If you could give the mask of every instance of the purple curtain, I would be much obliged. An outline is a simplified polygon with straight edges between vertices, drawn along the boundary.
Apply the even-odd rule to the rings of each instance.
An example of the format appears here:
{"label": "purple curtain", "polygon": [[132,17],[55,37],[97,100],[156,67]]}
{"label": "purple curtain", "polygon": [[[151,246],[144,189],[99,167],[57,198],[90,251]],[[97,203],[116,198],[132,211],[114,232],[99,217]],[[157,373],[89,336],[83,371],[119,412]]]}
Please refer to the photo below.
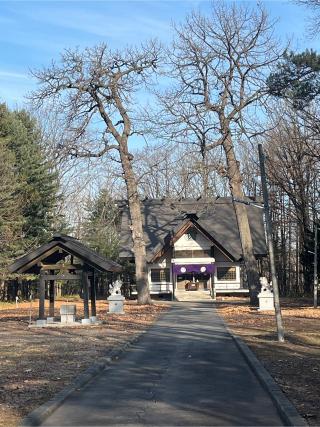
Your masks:
{"label": "purple curtain", "polygon": [[214,269],[215,268],[213,264],[173,264],[173,271],[175,274],[196,273],[210,274],[213,273]]}

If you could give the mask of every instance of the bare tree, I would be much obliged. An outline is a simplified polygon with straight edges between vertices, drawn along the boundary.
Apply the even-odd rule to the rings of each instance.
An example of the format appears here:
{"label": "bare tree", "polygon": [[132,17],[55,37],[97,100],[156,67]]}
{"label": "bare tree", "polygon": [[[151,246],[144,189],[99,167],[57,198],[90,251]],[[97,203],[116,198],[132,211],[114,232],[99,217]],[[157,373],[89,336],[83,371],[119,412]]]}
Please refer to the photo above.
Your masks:
{"label": "bare tree", "polygon": [[303,111],[295,110],[296,117],[299,119],[300,123],[303,123],[303,126],[308,134],[308,138],[305,138],[305,150],[308,155],[315,158],[319,161],[320,159],[320,130],[319,104],[317,99],[312,105],[304,109]]}
{"label": "bare tree", "polygon": [[225,153],[230,190],[232,195],[238,224],[250,292],[251,303],[256,303],[259,284],[257,265],[253,250],[253,246],[246,207],[243,203],[244,195],[240,170],[235,148],[238,141],[242,138],[251,136],[258,131],[257,127],[251,128],[251,119],[258,116],[257,110],[264,103],[267,91],[265,85],[265,76],[268,70],[279,58],[278,50],[273,38],[273,26],[268,20],[266,12],[259,7],[255,10],[249,7],[219,3],[213,3],[211,15],[207,17],[195,12],[190,15],[184,24],[175,28],[176,36],[170,58],[172,65],[172,76],[176,82],[176,92],[184,103],[189,103],[193,109],[207,116],[215,137],[211,144],[206,145],[208,150],[221,145]]}
{"label": "bare tree", "polygon": [[116,153],[114,158],[121,163],[123,175],[125,181],[130,215],[138,294],[138,304],[150,303],[150,296],[147,282],[146,253],[143,231],[141,210],[136,177],[132,166],[133,156],[129,151],[128,142],[134,132],[133,113],[138,91],[142,85],[146,84],[154,72],[158,62],[160,49],[156,43],[152,42],[138,48],[128,48],[123,51],[111,51],[103,44],[93,48],[87,48],[83,52],[67,50],[61,55],[61,61],[59,65],[53,64],[48,68],[33,73],[41,86],[30,96],[36,107],[41,107],[46,101],[58,108],[65,121],[67,131],[61,143],[61,150],[66,149],[71,156],[76,157],[99,158],[105,155],[112,157],[112,152]]}
{"label": "bare tree", "polygon": [[[318,140],[314,138],[313,132],[308,127],[295,110],[288,107],[275,109],[273,114],[278,126],[265,135],[266,147],[268,155],[268,171],[271,183],[283,193],[288,197],[293,207],[298,227],[299,259],[302,269],[301,285],[304,291],[308,294],[312,287],[313,274],[312,267],[312,257],[313,245],[312,224],[314,212],[319,209],[320,191],[318,184],[320,173],[320,163],[318,158],[312,154],[318,144]],[[280,223],[283,222],[283,213],[280,211]],[[281,209],[281,199],[278,203],[278,209]],[[281,249],[285,251],[285,243]],[[280,240],[283,241],[282,235]]]}
{"label": "bare tree", "polygon": [[201,166],[203,159],[197,148],[186,144],[177,145],[175,142],[146,147],[135,154],[135,168],[138,178],[140,193],[146,197],[155,198],[195,198],[222,195],[226,195],[226,179],[217,173],[216,168],[220,161],[221,154],[217,153],[213,156],[211,152],[206,153],[208,167],[206,171],[206,176],[205,180],[209,189],[205,194],[203,190],[204,182],[204,172]]}
{"label": "bare tree", "polygon": [[313,13],[309,19],[308,26],[308,32],[311,37],[317,37],[319,33],[320,15],[320,0],[295,0],[295,3],[305,6]]}
{"label": "bare tree", "polygon": [[[201,196],[205,198],[212,196],[212,192],[209,186],[210,175],[217,165],[209,164],[209,152],[210,144],[214,135],[215,127],[207,113],[196,103],[191,103],[189,99],[184,97],[179,87],[173,87],[161,92],[156,93],[158,104],[154,112],[149,108],[145,115],[147,121],[154,134],[162,139],[170,141],[171,144],[178,144],[187,146],[184,151],[189,150],[189,156],[197,157],[197,151],[200,155],[197,162],[197,170],[193,172],[201,175]],[[170,71],[166,74],[171,75]],[[170,57],[170,50],[168,53]]]}

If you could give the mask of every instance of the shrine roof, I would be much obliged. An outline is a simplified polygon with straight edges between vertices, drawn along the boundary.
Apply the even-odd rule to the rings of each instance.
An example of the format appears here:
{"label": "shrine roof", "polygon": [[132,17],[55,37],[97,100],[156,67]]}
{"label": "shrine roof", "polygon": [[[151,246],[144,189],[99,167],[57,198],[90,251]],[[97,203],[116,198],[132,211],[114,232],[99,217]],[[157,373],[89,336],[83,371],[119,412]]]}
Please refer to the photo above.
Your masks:
{"label": "shrine roof", "polygon": [[104,272],[120,272],[122,269],[121,265],[112,260],[108,259],[89,248],[83,244],[77,239],[73,237],[61,234],[56,234],[50,241],[32,250],[25,255],[18,259],[8,267],[9,272],[14,273],[31,273],[38,274],[41,268],[40,263],[43,262],[50,264],[55,264],[71,255],[77,258],[94,269]]}
{"label": "shrine roof", "polygon": [[[170,243],[176,234],[191,221],[210,239],[233,260],[240,260],[242,256],[242,251],[238,225],[232,200],[230,197],[220,197],[215,199],[146,199],[141,201],[142,209],[144,237],[147,251],[147,258],[150,263],[159,249],[164,247]],[[257,256],[265,256],[267,252],[264,227],[263,212],[261,201],[245,198],[246,202],[253,203],[246,205],[255,254]],[[121,243],[120,258],[133,258],[133,245],[130,228],[130,218],[128,206],[125,201],[119,201],[118,205],[122,213],[121,222]]]}

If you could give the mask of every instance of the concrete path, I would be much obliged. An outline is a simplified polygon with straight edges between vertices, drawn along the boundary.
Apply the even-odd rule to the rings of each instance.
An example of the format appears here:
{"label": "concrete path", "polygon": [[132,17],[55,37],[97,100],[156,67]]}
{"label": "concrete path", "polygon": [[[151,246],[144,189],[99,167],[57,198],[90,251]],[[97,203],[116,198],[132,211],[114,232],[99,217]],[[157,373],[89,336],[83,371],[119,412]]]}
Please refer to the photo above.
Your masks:
{"label": "concrete path", "polygon": [[224,426],[278,426],[283,424],[269,396],[264,390],[239,351],[217,314],[212,303],[175,303],[170,311],[163,316],[120,360],[81,390],[74,393],[49,417],[43,425],[50,426]]}

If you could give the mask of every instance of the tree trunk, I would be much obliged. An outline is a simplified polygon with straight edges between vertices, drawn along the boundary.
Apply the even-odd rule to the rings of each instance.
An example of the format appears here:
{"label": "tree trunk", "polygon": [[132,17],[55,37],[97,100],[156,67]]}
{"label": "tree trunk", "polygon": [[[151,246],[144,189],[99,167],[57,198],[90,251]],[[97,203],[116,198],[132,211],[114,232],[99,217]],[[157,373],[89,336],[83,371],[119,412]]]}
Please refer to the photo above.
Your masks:
{"label": "tree trunk", "polygon": [[280,233],[281,243],[280,245],[281,249],[280,253],[281,261],[280,266],[281,264],[281,287],[282,295],[285,295],[287,291],[287,251],[286,244],[287,240],[286,231],[285,216],[284,195],[282,191],[280,193]]}
{"label": "tree trunk", "polygon": [[0,281],[0,299],[1,301],[5,301],[6,299],[6,285],[5,280],[1,278]]}
{"label": "tree trunk", "polygon": [[300,241],[299,228],[299,224],[297,220],[296,225],[296,264],[295,273],[296,277],[295,279],[296,289],[296,293],[299,295],[303,294],[302,293],[300,287]]}
{"label": "tree trunk", "polygon": [[[253,250],[253,246],[247,211],[246,205],[233,201],[236,216],[238,225],[242,249],[242,253],[246,269],[250,300],[251,305],[258,305],[258,300],[257,295],[259,291],[259,276],[257,264]],[[223,146],[226,156],[229,184],[231,193],[233,199],[244,200],[244,194],[243,192],[241,175],[238,161],[236,159],[230,133],[228,132],[229,135],[224,139]]]}
{"label": "tree trunk", "polygon": [[209,195],[209,177],[207,160],[205,159],[203,160],[202,171],[202,197],[206,199]]}
{"label": "tree trunk", "polygon": [[132,167],[132,157],[128,152],[127,145],[127,141],[123,140],[119,145],[120,155],[125,178],[131,223],[131,228],[133,244],[133,248],[135,259],[136,282],[138,295],[138,304],[150,304],[151,302],[150,294],[148,285],[147,274],[146,249],[143,232],[143,227],[141,209],[141,205],[138,192],[137,184]]}
{"label": "tree trunk", "polygon": [[201,145],[201,171],[202,187],[201,194],[204,199],[208,198],[209,194],[209,178],[208,157],[208,153],[206,150],[206,142],[207,142],[205,137],[204,136]]}
{"label": "tree trunk", "polygon": [[288,273],[289,293],[286,295],[291,295],[292,293],[293,286],[292,279],[293,281],[292,266],[292,226],[291,213],[290,198],[288,201],[288,211],[287,215],[288,227]]}

